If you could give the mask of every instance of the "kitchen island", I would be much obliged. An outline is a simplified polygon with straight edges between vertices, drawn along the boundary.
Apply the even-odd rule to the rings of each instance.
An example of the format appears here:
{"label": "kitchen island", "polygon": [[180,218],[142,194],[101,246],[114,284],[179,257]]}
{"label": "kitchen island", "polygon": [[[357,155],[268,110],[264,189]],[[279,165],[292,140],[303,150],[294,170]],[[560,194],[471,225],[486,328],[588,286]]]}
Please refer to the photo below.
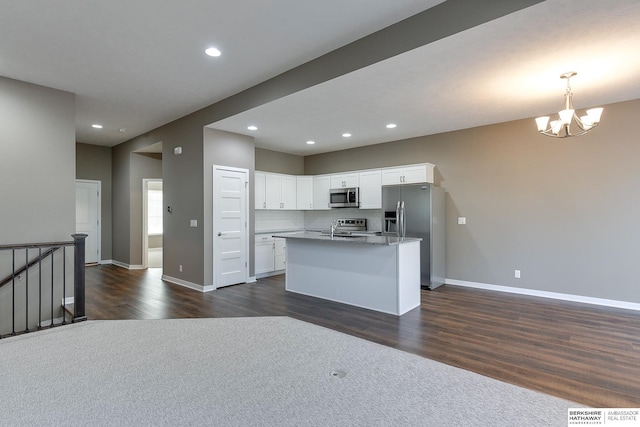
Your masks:
{"label": "kitchen island", "polygon": [[396,315],[401,315],[420,305],[420,239],[383,236],[365,236],[355,237],[333,236],[310,232],[300,232],[289,234],[274,234],[274,237],[286,238],[286,269],[285,286],[287,291],[308,295]]}

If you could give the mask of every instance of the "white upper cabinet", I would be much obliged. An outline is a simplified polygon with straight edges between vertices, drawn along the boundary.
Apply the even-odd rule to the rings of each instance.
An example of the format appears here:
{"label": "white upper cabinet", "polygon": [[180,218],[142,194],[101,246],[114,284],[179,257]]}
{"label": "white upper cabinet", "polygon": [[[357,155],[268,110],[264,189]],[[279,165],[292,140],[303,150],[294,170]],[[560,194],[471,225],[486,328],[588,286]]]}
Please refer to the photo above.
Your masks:
{"label": "white upper cabinet", "polygon": [[344,188],[359,187],[359,174],[356,172],[352,173],[341,174],[331,175],[331,188]]}
{"label": "white upper cabinet", "polygon": [[382,197],[381,176],[381,170],[370,170],[372,171],[361,172],[359,175],[359,185],[360,205],[360,209],[380,209],[382,206],[381,202]]}
{"label": "white upper cabinet", "polygon": [[393,185],[419,183],[433,183],[434,179],[434,164],[420,164],[418,165],[411,165],[395,168],[382,169],[382,185]]}
{"label": "white upper cabinet", "polygon": [[296,209],[296,179],[294,176],[275,174],[265,173],[265,191],[266,209],[283,209],[292,210]]}
{"label": "white upper cabinet", "polygon": [[295,210],[297,204],[296,200],[297,194],[297,182],[295,176],[291,176],[283,175],[281,178],[281,193],[282,209]]}
{"label": "white upper cabinet", "polygon": [[320,176],[313,176],[313,210],[326,210],[330,209],[329,204],[330,199],[329,194],[331,181],[330,176],[326,175]]}
{"label": "white upper cabinet", "polygon": [[297,187],[296,210],[308,210],[313,209],[313,200],[314,196],[313,189],[313,176],[296,176]]}
{"label": "white upper cabinet", "polygon": [[284,210],[329,210],[329,189],[358,187],[360,191],[360,209],[381,209],[381,200],[382,186],[434,182],[434,164],[424,163],[391,168],[346,172],[338,174],[310,176],[296,176],[283,174],[255,171],[255,209]]}
{"label": "white upper cabinet", "polygon": [[259,172],[255,172],[254,178],[255,186],[255,209],[263,210],[266,209],[266,196],[265,179],[266,181],[265,173]]}

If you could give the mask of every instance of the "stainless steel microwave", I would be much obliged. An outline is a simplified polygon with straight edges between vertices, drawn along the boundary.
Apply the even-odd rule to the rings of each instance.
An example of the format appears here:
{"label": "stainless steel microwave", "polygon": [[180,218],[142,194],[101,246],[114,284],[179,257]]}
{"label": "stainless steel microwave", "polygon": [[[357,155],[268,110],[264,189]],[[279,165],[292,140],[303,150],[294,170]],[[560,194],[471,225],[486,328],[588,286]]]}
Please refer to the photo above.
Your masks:
{"label": "stainless steel microwave", "polygon": [[348,208],[352,207],[357,208],[359,207],[359,187],[352,187],[350,188],[340,188],[330,189],[329,207],[334,208]]}

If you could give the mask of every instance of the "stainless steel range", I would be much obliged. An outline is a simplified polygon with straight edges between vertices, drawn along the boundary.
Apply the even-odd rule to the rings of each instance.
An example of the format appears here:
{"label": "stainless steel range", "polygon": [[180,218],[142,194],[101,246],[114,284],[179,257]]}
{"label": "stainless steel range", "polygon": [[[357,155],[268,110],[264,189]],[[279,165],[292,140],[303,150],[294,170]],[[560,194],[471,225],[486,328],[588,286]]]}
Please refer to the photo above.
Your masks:
{"label": "stainless steel range", "polygon": [[[346,219],[338,219],[334,220],[335,228],[333,235],[338,236],[350,236],[359,234],[363,233],[367,231],[367,220],[364,218],[350,218]],[[324,234],[331,234],[331,230],[325,230],[321,232]]]}

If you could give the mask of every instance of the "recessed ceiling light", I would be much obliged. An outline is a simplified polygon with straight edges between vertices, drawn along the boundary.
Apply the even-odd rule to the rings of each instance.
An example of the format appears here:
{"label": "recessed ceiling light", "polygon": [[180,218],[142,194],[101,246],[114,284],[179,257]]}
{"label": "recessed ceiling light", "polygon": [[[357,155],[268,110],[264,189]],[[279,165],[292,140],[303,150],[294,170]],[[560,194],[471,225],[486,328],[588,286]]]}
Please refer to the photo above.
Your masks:
{"label": "recessed ceiling light", "polygon": [[306,142],[306,144],[311,145],[315,144],[315,141],[310,140]]}
{"label": "recessed ceiling light", "polygon": [[96,129],[102,129],[103,127],[102,125],[98,124],[92,124],[92,127]]}
{"label": "recessed ceiling light", "polygon": [[254,125],[251,125],[246,128],[249,130],[250,130],[254,131],[258,129],[258,127]]}
{"label": "recessed ceiling light", "polygon": [[343,133],[342,135],[343,137],[348,138],[352,136],[350,133]]}
{"label": "recessed ceiling light", "polygon": [[391,124],[388,124],[387,123],[386,128],[391,129],[396,128],[397,125],[393,123],[389,123]]}
{"label": "recessed ceiling light", "polygon": [[221,51],[218,49],[214,47],[210,47],[205,50],[205,52],[206,54],[213,57],[217,57],[221,56]]}

